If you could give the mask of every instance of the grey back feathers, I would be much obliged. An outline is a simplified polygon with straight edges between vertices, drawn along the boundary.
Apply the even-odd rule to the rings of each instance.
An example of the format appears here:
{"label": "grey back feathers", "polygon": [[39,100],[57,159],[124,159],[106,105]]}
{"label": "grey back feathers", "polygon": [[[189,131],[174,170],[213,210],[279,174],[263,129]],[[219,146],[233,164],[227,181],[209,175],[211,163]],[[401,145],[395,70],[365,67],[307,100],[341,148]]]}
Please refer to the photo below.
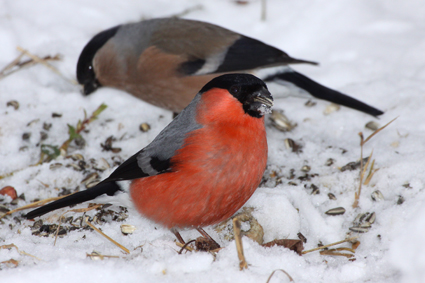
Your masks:
{"label": "grey back feathers", "polygon": [[196,108],[201,98],[201,94],[199,92],[192,101],[168,126],[146,147],[137,155],[137,162],[142,171],[150,175],[155,175],[161,172],[161,166],[158,166],[157,162],[165,162],[170,160],[178,149],[182,148],[185,139],[189,133],[202,127],[201,125],[196,122]]}

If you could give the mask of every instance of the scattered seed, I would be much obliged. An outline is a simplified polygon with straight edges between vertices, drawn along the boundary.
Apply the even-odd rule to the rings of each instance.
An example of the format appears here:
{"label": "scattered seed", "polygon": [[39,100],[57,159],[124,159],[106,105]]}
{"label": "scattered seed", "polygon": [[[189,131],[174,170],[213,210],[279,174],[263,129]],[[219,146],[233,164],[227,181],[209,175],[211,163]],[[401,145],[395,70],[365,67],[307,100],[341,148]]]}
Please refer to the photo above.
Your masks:
{"label": "scattered seed", "polygon": [[113,136],[111,136],[107,138],[105,142],[100,144],[102,148],[103,151],[112,151],[113,153],[117,153],[121,151],[121,148],[116,148],[112,147],[112,142],[116,140]]}
{"label": "scattered seed", "polygon": [[63,166],[63,164],[59,163],[52,163],[54,164],[50,164],[49,168],[50,170],[54,170],[59,168]]}
{"label": "scattered seed", "polygon": [[292,139],[288,138],[287,137],[284,141],[285,146],[287,149],[291,149],[293,151],[291,152],[296,152],[296,153],[301,151],[301,146],[293,141]]}
{"label": "scattered seed", "polygon": [[62,114],[58,113],[52,113],[52,118],[58,118],[62,117]]}
{"label": "scattered seed", "polygon": [[374,191],[371,195],[372,200],[375,201],[379,201],[384,200],[384,197],[382,193],[378,190]]}
{"label": "scattered seed", "polygon": [[131,234],[136,230],[136,227],[133,225],[127,224],[123,224],[120,226],[122,234],[126,235]]}
{"label": "scattered seed", "polygon": [[151,128],[149,124],[147,123],[141,123],[139,127],[140,131],[144,132],[148,132]]}
{"label": "scattered seed", "polygon": [[340,215],[344,214],[346,212],[345,208],[341,207],[336,207],[338,208],[334,208],[329,210],[325,212],[325,214],[333,216]]}
{"label": "scattered seed", "polygon": [[74,139],[74,142],[76,146],[78,149],[82,149],[85,145],[86,142],[85,141],[82,137],[78,137]]}
{"label": "scattered seed", "polygon": [[26,126],[28,127],[31,126],[31,125],[36,123],[39,122],[40,119],[33,119],[35,120],[30,120],[32,121],[28,122]]}
{"label": "scattered seed", "polygon": [[311,100],[308,100],[304,105],[307,107],[312,107],[316,105],[317,103]]}
{"label": "scattered seed", "polygon": [[368,215],[365,219],[365,221],[371,224],[373,224],[375,222],[376,218],[376,214],[377,213],[373,212],[372,213]]}
{"label": "scattered seed", "polygon": [[355,227],[350,227],[349,230],[357,233],[365,233],[369,231],[369,228]]}
{"label": "scattered seed", "polygon": [[48,138],[48,134],[45,132],[40,132],[40,141],[43,141],[47,139]]}
{"label": "scattered seed", "polygon": [[303,165],[305,166],[302,166],[301,171],[305,172],[309,172],[311,169],[311,167],[307,165]]}
{"label": "scattered seed", "polygon": [[77,171],[81,171],[84,169],[82,168],[78,164],[72,163],[68,164],[67,163],[66,167],[70,167]]}
{"label": "scattered seed", "polygon": [[380,127],[380,126],[377,122],[373,121],[368,122],[365,126],[365,128],[369,129],[373,131],[375,131],[379,129]]}
{"label": "scattered seed", "polygon": [[272,125],[279,130],[285,132],[290,131],[298,125],[296,123],[292,123],[283,113],[283,111],[276,110],[272,110],[272,112],[269,118],[272,122]]}
{"label": "scattered seed", "polygon": [[40,220],[34,222],[34,223],[31,228],[32,231],[37,230],[39,230],[43,224],[43,222],[40,218]]}
{"label": "scattered seed", "polygon": [[295,182],[290,181],[289,183],[288,181],[288,185],[294,186],[298,186],[299,185]]}
{"label": "scattered seed", "polygon": [[88,185],[87,184],[99,179],[99,174],[96,172],[94,172],[89,174],[81,181],[81,185],[82,184]]}
{"label": "scattered seed", "polygon": [[367,222],[363,222],[365,223],[361,223],[358,227],[363,228],[370,228],[371,227],[371,223]]}
{"label": "scattered seed", "polygon": [[408,183],[404,183],[402,186],[408,189],[412,189],[412,186],[411,188],[410,183],[406,182]]}
{"label": "scattered seed", "polygon": [[337,199],[335,195],[332,193],[328,193],[328,196],[330,200],[336,200]]}
{"label": "scattered seed", "polygon": [[108,162],[103,158],[98,159],[100,160],[95,160],[93,165],[93,169],[100,171],[102,171],[102,172],[110,168],[110,166]]}
{"label": "scattered seed", "polygon": [[23,134],[22,137],[23,140],[27,140],[31,137],[31,133],[27,132]]}
{"label": "scattered seed", "polygon": [[95,181],[88,182],[85,184],[87,189],[91,188],[95,186],[100,183],[100,180],[93,180]]}
{"label": "scattered seed", "polygon": [[312,184],[311,183],[311,188],[312,190],[311,195],[315,195],[320,194],[320,190],[319,189],[316,185]]}
{"label": "scattered seed", "polygon": [[397,201],[397,205],[400,205],[404,203],[405,199],[402,195],[399,195]]}
{"label": "scattered seed", "polygon": [[[340,171],[343,172],[349,170],[347,171],[351,171],[359,168],[361,164],[361,162],[359,161],[355,162],[352,162],[348,163],[344,166],[340,168]],[[363,165],[367,163],[369,157],[367,157],[363,159]]]}
{"label": "scattered seed", "polygon": [[7,107],[11,106],[16,110],[18,110],[20,105],[19,106],[19,102],[15,100],[10,100],[12,101],[7,102]]}
{"label": "scattered seed", "polygon": [[330,166],[334,164],[335,160],[336,159],[331,158],[327,159],[327,161],[325,162],[325,166]]}
{"label": "scattered seed", "polygon": [[323,113],[326,115],[328,115],[339,110],[340,109],[340,105],[332,103],[326,107]]}
{"label": "scattered seed", "polygon": [[84,156],[80,154],[77,153],[77,154],[70,155],[65,158],[70,158],[75,161],[84,160]]}
{"label": "scattered seed", "polygon": [[44,122],[43,125],[43,129],[47,131],[49,131],[52,126],[52,125],[53,124],[49,123]]}

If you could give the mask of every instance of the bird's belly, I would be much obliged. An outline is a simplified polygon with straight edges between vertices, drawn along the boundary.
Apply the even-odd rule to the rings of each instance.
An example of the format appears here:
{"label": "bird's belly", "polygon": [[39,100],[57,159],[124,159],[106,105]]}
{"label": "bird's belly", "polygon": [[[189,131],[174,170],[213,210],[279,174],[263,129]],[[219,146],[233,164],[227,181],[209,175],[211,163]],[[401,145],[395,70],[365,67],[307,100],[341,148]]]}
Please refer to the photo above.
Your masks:
{"label": "bird's belly", "polygon": [[208,173],[207,177],[205,170],[184,171],[178,171],[140,179],[133,181],[131,185],[131,196],[136,207],[141,214],[148,218],[169,228],[199,227],[211,225],[222,221],[233,215],[249,198],[254,192],[260,183],[265,164],[259,164],[248,169],[241,166],[240,168],[234,167],[228,170]]}

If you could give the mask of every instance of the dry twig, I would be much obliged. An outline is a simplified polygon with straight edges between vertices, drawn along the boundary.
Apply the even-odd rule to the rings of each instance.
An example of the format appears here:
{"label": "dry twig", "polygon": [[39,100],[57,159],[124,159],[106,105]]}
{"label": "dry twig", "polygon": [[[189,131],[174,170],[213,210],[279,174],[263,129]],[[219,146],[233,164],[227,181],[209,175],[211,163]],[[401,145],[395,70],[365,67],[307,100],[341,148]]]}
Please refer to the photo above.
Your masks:
{"label": "dry twig", "polygon": [[86,224],[96,231],[97,232],[103,236],[114,244],[120,248],[125,252],[128,254],[131,252],[126,248],[111,238],[105,234],[100,230],[88,221],[88,217],[86,217],[85,220]]}
{"label": "dry twig", "polygon": [[276,271],[280,271],[284,273],[286,275],[287,275],[290,281],[290,282],[294,282],[293,278],[284,270],[282,269],[278,269],[276,270],[275,270],[271,273],[266,282],[267,283],[269,283],[271,279],[276,272]]}
{"label": "dry twig", "polygon": [[11,250],[9,249],[15,248],[19,254],[29,256],[41,261],[42,260],[37,257],[33,255],[29,254],[24,251],[19,250],[17,246],[16,245],[12,243],[13,244],[4,245],[0,246],[0,249],[6,249]]}
{"label": "dry twig", "polygon": [[49,198],[31,203],[27,205],[17,208],[13,210],[9,211],[2,216],[0,218],[1,219],[6,216],[23,210],[34,208],[41,206],[49,202],[54,201],[65,197],[67,196],[61,196],[59,197],[55,197]]}
{"label": "dry twig", "polygon": [[329,244],[305,251],[302,252],[302,254],[306,254],[311,252],[324,249],[329,247],[332,246],[347,242],[350,242],[358,238],[359,237],[351,237],[344,240]]}
{"label": "dry twig", "polygon": [[45,66],[64,79],[72,84],[77,85],[79,83],[74,80],[66,78],[60,71],[50,64],[45,60],[31,53],[19,46],[17,48],[18,52],[19,51],[31,58],[36,62],[41,64]]}

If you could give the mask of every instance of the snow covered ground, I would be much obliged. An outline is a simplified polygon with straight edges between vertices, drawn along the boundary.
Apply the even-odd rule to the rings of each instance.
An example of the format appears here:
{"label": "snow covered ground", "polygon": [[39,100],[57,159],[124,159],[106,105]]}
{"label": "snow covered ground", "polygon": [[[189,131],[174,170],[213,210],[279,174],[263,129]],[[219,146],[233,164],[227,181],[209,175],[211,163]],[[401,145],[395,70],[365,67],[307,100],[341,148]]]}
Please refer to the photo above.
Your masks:
{"label": "snow covered ground", "polygon": [[[88,97],[82,97],[79,87],[68,82],[75,77],[75,66],[81,49],[95,33],[115,25],[147,18],[169,16],[198,5],[203,7],[186,14],[186,18],[208,21],[259,39],[284,50],[294,57],[321,62],[320,66],[294,66],[296,70],[330,87],[337,89],[385,111],[379,120],[346,107],[327,115],[322,114],[328,103],[320,101],[313,107],[305,107],[305,100],[294,98],[277,100],[275,108],[282,109],[298,126],[290,132],[282,133],[268,124],[269,170],[276,170],[282,184],[268,180],[245,205],[256,208],[253,214],[264,228],[265,241],[284,238],[296,239],[299,231],[308,239],[304,249],[316,248],[319,242],[327,244],[344,239],[358,213],[375,212],[376,220],[367,233],[358,234],[360,243],[355,253],[355,262],[344,257],[324,255],[314,252],[300,256],[282,247],[264,248],[245,237],[243,243],[249,269],[240,272],[234,241],[229,241],[211,227],[205,229],[224,246],[215,259],[208,253],[177,254],[172,233],[141,217],[130,207],[124,222],[111,221],[98,226],[108,235],[129,249],[131,253],[127,255],[96,232],[85,230],[69,232],[53,246],[54,238],[34,236],[30,228],[35,222],[13,219],[18,213],[0,223],[0,246],[15,244],[19,249],[40,259],[18,253],[15,249],[0,249],[0,262],[16,259],[19,265],[0,264],[0,282],[265,282],[274,269],[284,269],[298,282],[425,282],[425,210],[424,204],[425,126],[425,84],[425,6],[421,0],[391,1],[346,0],[296,1],[267,0],[267,21],[260,21],[260,0],[254,0],[243,6],[229,0],[135,1],[76,0],[58,1],[2,0],[0,4],[0,70],[20,54],[15,47],[20,46],[41,57],[61,53],[62,61],[51,62],[67,79],[61,77],[41,65],[24,69],[0,80],[0,176],[16,170],[13,175],[0,180],[0,188],[9,185],[25,196],[14,208],[30,203],[34,200],[57,196],[63,188],[75,189],[84,177],[84,173],[65,166],[76,161],[62,158],[32,167],[39,160],[41,131],[47,133],[44,144],[61,145],[67,138],[68,124],[75,125],[84,115],[84,108],[90,115],[102,102],[109,106],[88,128],[89,132],[83,134],[87,146],[72,153],[81,153],[87,161],[104,159],[110,164],[119,156],[125,159],[150,142],[171,119],[170,112],[156,108],[114,89],[103,88]],[[395,117],[399,118],[364,146],[364,154],[369,155],[372,150],[377,171],[368,185],[363,186],[358,209],[351,208],[359,181],[359,170],[341,172],[338,168],[360,158],[359,132],[369,135],[373,132],[364,127],[367,122],[374,120],[382,126]],[[102,151],[101,145],[111,134],[118,139],[112,146],[122,148],[121,152]],[[287,137],[302,145],[302,152],[294,153],[283,145]],[[138,228],[132,235],[124,236],[119,229],[122,223],[134,225]],[[97,261],[85,257],[94,250],[104,255],[120,256]],[[309,174],[319,174],[309,180],[297,179],[306,174],[300,170],[305,164],[311,167]],[[334,207],[345,207],[344,215],[329,216],[324,213]],[[288,282],[288,278],[278,271],[270,282]],[[42,218],[45,223],[56,223],[59,212]],[[184,239],[197,238],[197,231],[183,231]],[[151,130],[145,133],[139,130],[139,125],[145,122],[151,125]],[[374,202],[370,196],[378,189],[384,198]],[[21,105],[17,110],[6,104],[13,99]],[[320,194],[312,194],[311,183],[319,188]],[[65,165],[53,170],[49,166],[58,162]],[[0,206],[10,202],[9,198],[0,198]],[[49,130],[43,129],[43,123],[52,124]],[[31,133],[27,140],[22,139],[23,133]],[[112,168],[100,173],[105,178]],[[334,194],[337,200],[330,200],[328,193]],[[329,158],[335,159],[332,165],[326,164]],[[51,113],[59,113],[63,116],[54,118]],[[346,243],[336,247],[352,247]],[[68,212],[76,218],[81,214]],[[295,177],[290,180],[291,168]]]}

